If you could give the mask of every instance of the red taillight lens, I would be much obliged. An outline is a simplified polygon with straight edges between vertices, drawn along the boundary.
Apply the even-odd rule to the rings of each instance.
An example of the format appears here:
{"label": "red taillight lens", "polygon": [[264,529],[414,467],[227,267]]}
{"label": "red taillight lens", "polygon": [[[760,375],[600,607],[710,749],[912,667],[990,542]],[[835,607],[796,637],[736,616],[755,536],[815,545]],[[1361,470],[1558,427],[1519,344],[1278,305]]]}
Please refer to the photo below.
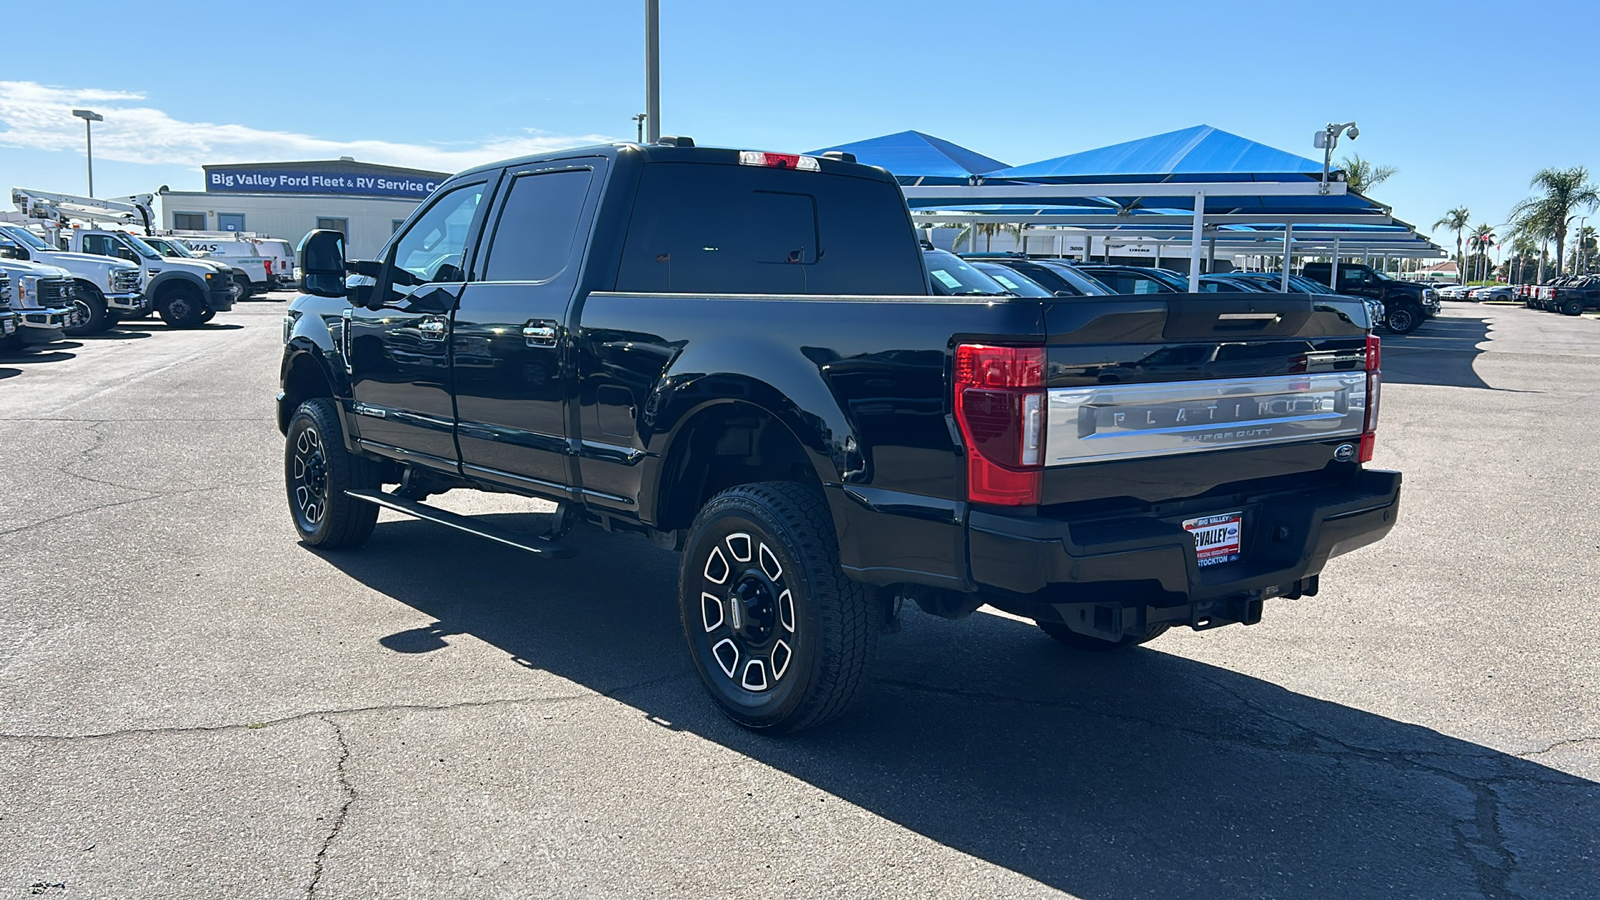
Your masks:
{"label": "red taillight lens", "polygon": [[270,276],[272,273],[273,264],[271,259],[268,258],[264,260],[265,273]]}
{"label": "red taillight lens", "polygon": [[739,151],[739,164],[754,166],[791,169],[803,171],[820,171],[820,163],[816,157],[793,154],[770,153],[758,151]]}
{"label": "red taillight lens", "polygon": [[1043,347],[1007,347],[964,343],[956,348],[954,371],[954,412],[967,447],[968,497],[970,501],[1015,506],[1038,504],[1041,495],[1046,409],[1044,385],[1045,352]]}
{"label": "red taillight lens", "polygon": [[1366,409],[1363,432],[1359,444],[1358,462],[1364,463],[1372,461],[1375,449],[1375,431],[1377,426],[1380,404],[1381,378],[1380,364],[1381,360],[1381,348],[1378,336],[1368,335],[1367,340],[1366,356],[1367,384]]}

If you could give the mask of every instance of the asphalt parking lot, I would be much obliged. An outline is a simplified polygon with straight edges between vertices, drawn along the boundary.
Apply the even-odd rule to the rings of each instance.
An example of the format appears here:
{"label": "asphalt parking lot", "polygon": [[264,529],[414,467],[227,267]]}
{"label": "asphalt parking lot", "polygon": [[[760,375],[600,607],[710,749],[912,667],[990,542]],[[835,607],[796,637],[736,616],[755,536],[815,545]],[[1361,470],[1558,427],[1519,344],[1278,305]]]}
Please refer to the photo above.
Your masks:
{"label": "asphalt parking lot", "polygon": [[[1600,465],[1600,320],[1454,303],[1415,335],[1384,340],[1386,382],[1377,463],[1407,473],[1401,521],[1388,541],[1333,562],[1317,598],[1271,602],[1261,625],[1171,634],[1125,655],[1075,655],[1023,622],[984,613],[953,623],[909,612],[902,632],[883,638],[872,687],[854,713],[822,730],[784,739],[755,738],[724,721],[704,698],[682,646],[674,602],[676,558],[640,540],[576,531],[577,560],[547,561],[388,513],[364,550],[322,555],[298,544],[287,516],[273,408],[283,297],[269,294],[187,333],[143,322],[45,354],[0,359],[0,438],[12,477],[0,505],[0,897],[999,897],[1592,897],[1600,893]],[[517,514],[510,500],[466,497],[451,505]]]}

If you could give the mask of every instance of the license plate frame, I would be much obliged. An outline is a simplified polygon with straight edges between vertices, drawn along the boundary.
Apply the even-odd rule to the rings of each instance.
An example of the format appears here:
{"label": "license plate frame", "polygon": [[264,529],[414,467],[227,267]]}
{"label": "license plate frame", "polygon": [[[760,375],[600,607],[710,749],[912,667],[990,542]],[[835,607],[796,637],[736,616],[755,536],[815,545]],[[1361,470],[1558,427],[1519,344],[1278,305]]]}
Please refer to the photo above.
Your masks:
{"label": "license plate frame", "polygon": [[1202,568],[1239,561],[1242,556],[1244,514],[1241,510],[1191,518],[1183,521],[1182,526],[1195,540],[1197,564]]}

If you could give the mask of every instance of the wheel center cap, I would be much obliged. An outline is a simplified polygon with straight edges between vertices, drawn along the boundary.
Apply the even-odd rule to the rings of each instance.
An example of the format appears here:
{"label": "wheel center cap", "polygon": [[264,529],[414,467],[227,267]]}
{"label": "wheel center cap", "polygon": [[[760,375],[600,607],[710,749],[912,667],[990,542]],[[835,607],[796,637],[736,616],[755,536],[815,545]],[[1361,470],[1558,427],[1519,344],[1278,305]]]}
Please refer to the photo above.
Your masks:
{"label": "wheel center cap", "polygon": [[762,579],[752,573],[739,580],[732,593],[729,605],[729,624],[735,632],[749,641],[756,642],[764,640],[771,634],[775,610],[771,591]]}

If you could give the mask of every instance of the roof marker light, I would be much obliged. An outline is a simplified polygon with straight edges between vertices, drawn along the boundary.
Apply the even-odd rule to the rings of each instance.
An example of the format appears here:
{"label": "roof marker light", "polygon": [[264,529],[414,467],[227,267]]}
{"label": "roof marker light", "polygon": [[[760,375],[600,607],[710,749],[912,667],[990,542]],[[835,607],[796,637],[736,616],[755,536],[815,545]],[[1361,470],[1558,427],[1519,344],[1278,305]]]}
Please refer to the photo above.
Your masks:
{"label": "roof marker light", "polygon": [[759,151],[739,151],[739,161],[741,165],[776,168],[796,169],[802,171],[820,171],[820,164],[817,158],[803,155],[771,153],[766,153]]}

